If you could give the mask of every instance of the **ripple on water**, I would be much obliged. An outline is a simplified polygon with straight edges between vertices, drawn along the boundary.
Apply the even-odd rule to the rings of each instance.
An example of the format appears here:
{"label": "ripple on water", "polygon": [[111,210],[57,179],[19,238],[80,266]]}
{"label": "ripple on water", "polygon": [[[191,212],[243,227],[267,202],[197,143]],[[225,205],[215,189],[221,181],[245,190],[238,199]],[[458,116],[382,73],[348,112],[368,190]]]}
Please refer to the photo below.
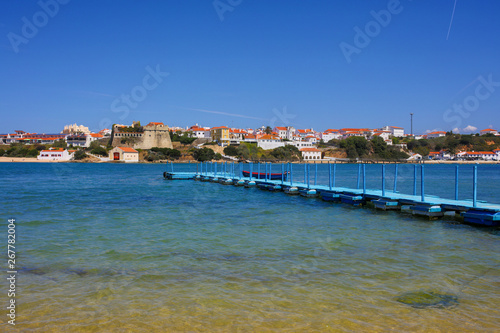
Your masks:
{"label": "ripple on water", "polygon": [[[161,179],[164,165],[67,165],[61,170],[46,166],[17,165],[18,170],[2,164],[0,176],[12,179],[0,184],[3,193],[11,193],[17,199],[5,198],[3,209],[7,212],[15,212],[19,221],[19,279],[23,289],[18,296],[25,330],[66,331],[339,331],[494,331],[498,326],[500,311],[496,305],[500,296],[498,251],[498,229],[482,229],[438,221],[430,222],[393,212],[382,212],[250,189],[197,182],[168,182]],[[416,308],[410,305],[429,303],[430,297],[453,304]],[[36,171],[42,183],[35,182],[27,176]],[[425,291],[429,297],[407,294],[414,291]],[[403,296],[412,304],[406,305],[396,300]],[[493,181],[489,193],[498,193]],[[19,210],[19,202],[30,209]],[[436,294],[453,297],[444,300]],[[432,192],[433,182],[426,184]]]}

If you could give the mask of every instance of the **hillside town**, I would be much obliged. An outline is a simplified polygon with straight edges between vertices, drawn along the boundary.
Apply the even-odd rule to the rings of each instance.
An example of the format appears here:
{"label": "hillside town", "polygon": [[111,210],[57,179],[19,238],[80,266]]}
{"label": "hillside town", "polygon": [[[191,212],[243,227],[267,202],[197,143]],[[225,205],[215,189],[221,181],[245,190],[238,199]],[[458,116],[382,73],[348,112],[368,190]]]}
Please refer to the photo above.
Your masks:
{"label": "hillside town", "polygon": [[[196,124],[190,127],[169,126],[161,122],[151,122],[143,127],[140,122],[136,121],[129,125],[116,124],[110,129],[103,129],[96,133],[90,131],[88,127],[76,124],[66,125],[60,133],[54,134],[29,133],[22,130],[16,130],[12,133],[0,134],[0,145],[5,145],[0,151],[0,156],[10,156],[8,147],[32,145],[32,151],[24,156],[51,161],[68,161],[74,159],[79,150],[86,150],[86,156],[92,155],[102,161],[114,161],[137,162],[146,157],[141,151],[159,149],[167,155],[180,146],[175,143],[189,143],[191,148],[209,148],[221,155],[219,157],[237,160],[238,154],[236,148],[242,146],[255,147],[261,151],[271,151],[280,148],[295,149],[301,160],[310,161],[362,158],[369,154],[358,153],[350,154],[346,142],[372,142],[372,147],[379,146],[390,147],[391,151],[399,152],[396,158],[410,161],[429,160],[473,160],[500,161],[500,150],[496,143],[500,137],[498,131],[491,128],[482,130],[472,137],[491,138],[492,150],[467,150],[471,146],[466,140],[456,141],[453,147],[461,147],[465,149],[447,149],[439,144],[425,146],[428,140],[446,138],[446,142],[456,134],[451,132],[435,131],[420,135],[407,134],[402,126],[385,126],[378,128],[343,128],[318,131],[312,128],[302,129],[286,126],[250,128],[234,128],[226,126],[206,127]],[[328,154],[344,147],[345,154]],[[436,151],[428,150],[436,147]]]}

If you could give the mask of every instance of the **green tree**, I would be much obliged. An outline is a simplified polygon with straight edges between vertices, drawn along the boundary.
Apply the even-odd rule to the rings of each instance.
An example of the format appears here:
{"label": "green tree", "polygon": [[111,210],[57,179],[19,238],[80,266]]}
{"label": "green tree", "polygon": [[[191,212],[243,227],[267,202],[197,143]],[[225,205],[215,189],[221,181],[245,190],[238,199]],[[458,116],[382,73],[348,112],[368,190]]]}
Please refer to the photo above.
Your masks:
{"label": "green tree", "polygon": [[197,139],[194,137],[188,137],[188,136],[185,132],[179,139],[180,143],[184,145],[191,144]]}
{"label": "green tree", "polygon": [[266,126],[265,130],[263,131],[267,134],[271,134],[272,132],[272,128],[270,126]]}
{"label": "green tree", "polygon": [[348,158],[354,158],[363,157],[367,155],[369,151],[369,144],[365,137],[361,137],[353,136],[341,141],[340,142],[340,147],[345,149],[347,154]]}
{"label": "green tree", "polygon": [[90,144],[88,149],[92,150],[98,148],[102,147],[101,146],[99,142],[97,141],[92,141]]}
{"label": "green tree", "polygon": [[218,160],[222,159],[222,155],[220,153],[216,153],[214,156],[215,161],[216,160]]}
{"label": "green tree", "polygon": [[89,156],[82,150],[79,150],[74,153],[74,160],[81,160]]}
{"label": "green tree", "polygon": [[67,147],[67,143],[64,139],[60,139],[56,141],[52,144],[52,147],[57,148],[65,148]]}
{"label": "green tree", "polygon": [[370,141],[373,151],[374,154],[382,158],[385,158],[385,154],[387,149],[387,144],[384,140],[384,139],[379,136],[376,136]]}
{"label": "green tree", "polygon": [[193,156],[196,160],[201,162],[205,161],[209,161],[213,159],[214,159],[215,155],[214,151],[212,149],[204,147],[205,148],[197,149],[193,152]]}
{"label": "green tree", "polygon": [[238,150],[235,146],[231,146],[231,145],[224,148],[224,154],[230,156],[238,156],[239,154]]}
{"label": "green tree", "polygon": [[107,156],[108,154],[107,150],[104,148],[100,146],[97,147],[91,150],[91,153],[95,155]]}
{"label": "green tree", "polygon": [[26,156],[27,157],[37,157],[39,155],[39,151],[35,148],[30,149],[27,153]]}

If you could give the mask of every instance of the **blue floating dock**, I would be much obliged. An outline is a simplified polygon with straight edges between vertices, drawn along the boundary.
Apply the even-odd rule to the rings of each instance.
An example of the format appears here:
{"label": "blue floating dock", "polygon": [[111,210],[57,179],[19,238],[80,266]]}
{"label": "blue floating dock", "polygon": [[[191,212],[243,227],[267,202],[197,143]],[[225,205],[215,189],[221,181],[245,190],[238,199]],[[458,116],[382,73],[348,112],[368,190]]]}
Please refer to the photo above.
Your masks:
{"label": "blue floating dock", "polygon": [[[317,166],[314,175],[314,184],[310,182],[309,164],[304,165],[304,173],[303,182],[293,181],[292,164],[281,164],[283,179],[276,179],[276,173],[271,175],[272,164],[265,163],[265,172],[261,173],[261,164],[258,165],[259,180],[252,177],[244,177],[241,173],[242,168],[240,163],[236,172],[235,164],[224,163],[220,166],[212,163],[201,163],[201,171],[192,173],[184,172],[163,172],[165,179],[174,180],[188,180],[192,179],[204,182],[218,182],[225,185],[243,186],[247,188],[258,187],[263,190],[274,192],[283,192],[290,195],[299,195],[312,198],[320,196],[323,201],[338,202],[355,206],[362,206],[366,204],[381,210],[400,210],[407,213],[432,219],[448,216],[462,216],[465,223],[487,226],[500,226],[500,205],[488,203],[477,199],[477,166],[473,165],[473,188],[471,200],[458,200],[458,185],[455,186],[455,200],[442,198],[425,193],[424,176],[424,166],[420,165],[420,194],[417,196],[417,168],[415,164],[413,194],[400,193],[397,189],[397,166],[394,179],[394,186],[393,190],[387,190],[385,184],[385,174],[386,164],[382,165],[381,189],[367,189],[365,178],[365,165],[359,165],[357,177],[357,188],[335,187],[335,164],[329,164],[329,179],[327,185],[317,183]],[[255,171],[251,162],[249,176]],[[458,170],[457,172],[456,184],[458,184]]]}

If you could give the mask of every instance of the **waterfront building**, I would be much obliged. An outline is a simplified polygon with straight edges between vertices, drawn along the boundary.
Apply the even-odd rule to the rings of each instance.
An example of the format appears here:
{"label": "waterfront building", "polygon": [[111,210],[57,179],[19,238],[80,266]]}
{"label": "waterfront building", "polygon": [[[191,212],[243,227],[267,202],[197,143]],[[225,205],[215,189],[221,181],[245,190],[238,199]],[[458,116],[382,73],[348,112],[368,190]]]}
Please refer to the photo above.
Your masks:
{"label": "waterfront building", "polygon": [[161,122],[151,122],[144,127],[140,126],[129,126],[115,124],[112,133],[112,146],[129,146],[136,149],[149,149],[154,147],[165,148],[173,148],[173,147],[170,137],[169,127]]}
{"label": "waterfront building", "polygon": [[321,158],[321,151],[316,148],[312,147],[314,148],[301,148],[300,151],[304,160],[320,160]]}
{"label": "waterfront building", "polygon": [[140,161],[139,160],[139,152],[136,150],[132,148],[128,147],[116,147],[109,151],[109,159],[115,161],[136,162]]}
{"label": "waterfront building", "polygon": [[74,156],[74,154],[75,150],[70,150],[64,149],[59,149],[41,150],[37,158],[39,160],[61,161],[67,161],[71,160]]}

